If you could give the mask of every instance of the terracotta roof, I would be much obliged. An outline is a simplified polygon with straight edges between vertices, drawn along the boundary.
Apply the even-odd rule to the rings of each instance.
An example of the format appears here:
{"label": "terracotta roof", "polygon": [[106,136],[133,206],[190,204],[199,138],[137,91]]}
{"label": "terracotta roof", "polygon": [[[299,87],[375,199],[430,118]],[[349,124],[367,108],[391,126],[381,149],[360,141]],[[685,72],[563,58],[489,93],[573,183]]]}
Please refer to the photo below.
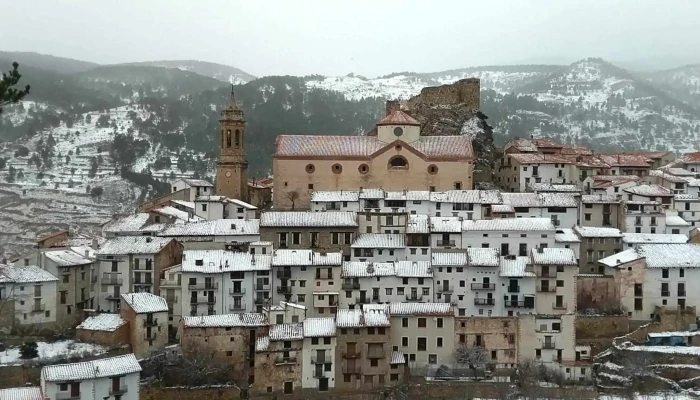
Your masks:
{"label": "terracotta roof", "polygon": [[602,161],[606,163],[612,167],[650,167],[651,160],[641,155],[621,154],[603,154],[598,156]]}
{"label": "terracotta roof", "polygon": [[557,143],[552,140],[548,138],[538,138],[530,140],[539,148],[562,148],[565,147],[561,144]]}
{"label": "terracotta roof", "polygon": [[67,231],[63,230],[56,230],[58,231],[53,231],[44,235],[41,236],[36,239],[36,242],[41,242],[53,237],[68,233]]}
{"label": "terracotta roof", "polygon": [[[279,135],[276,140],[276,149],[273,157],[345,157],[368,158],[389,144],[379,141],[376,136],[345,136],[311,135]],[[412,147],[428,158],[464,159],[473,157],[471,138],[467,136],[422,136],[419,140],[409,144],[399,140],[404,146]]]}
{"label": "terracotta roof", "polygon": [[693,152],[691,153],[686,153],[683,155],[683,159],[687,162],[691,162],[696,163],[700,162],[700,152]]}
{"label": "terracotta roof", "polygon": [[593,151],[583,146],[575,145],[571,146],[566,145],[561,148],[561,154],[566,155],[592,155]]}
{"label": "terracotta roof", "polygon": [[407,125],[420,126],[420,123],[415,119],[406,113],[400,110],[395,110],[378,122],[376,125],[380,126],[383,125]]}
{"label": "terracotta roof", "polygon": [[551,164],[558,163],[569,164],[573,163],[567,158],[555,155],[535,153],[521,154],[523,153],[517,153],[513,154],[508,155],[517,161],[522,164]]}

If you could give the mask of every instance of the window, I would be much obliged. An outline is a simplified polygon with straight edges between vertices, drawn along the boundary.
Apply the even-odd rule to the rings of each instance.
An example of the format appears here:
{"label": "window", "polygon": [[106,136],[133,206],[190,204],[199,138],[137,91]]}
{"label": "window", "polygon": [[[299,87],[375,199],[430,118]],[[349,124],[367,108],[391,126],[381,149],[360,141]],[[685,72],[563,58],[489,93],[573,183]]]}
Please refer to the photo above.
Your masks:
{"label": "window", "polygon": [[408,347],[409,345],[409,338],[407,337],[402,337],[402,346],[404,347]]}
{"label": "window", "polygon": [[206,212],[207,210],[207,204],[202,204],[202,211]]}
{"label": "window", "polygon": [[417,350],[420,351],[427,351],[427,338],[423,337],[419,337],[418,339],[417,337]]}
{"label": "window", "polygon": [[634,310],[637,311],[642,311],[643,309],[643,299],[641,298],[635,298],[634,301]]}
{"label": "window", "polygon": [[331,169],[334,174],[338,174],[342,173],[342,167],[341,165],[336,163],[332,165]]}
{"label": "window", "polygon": [[426,326],[426,318],[418,318],[418,327],[421,328],[425,328]]}
{"label": "window", "polygon": [[667,279],[669,278],[669,269],[665,268],[663,269],[662,270],[662,278]]}
{"label": "window", "polygon": [[402,317],[402,327],[408,327],[409,325],[409,319],[404,317],[403,319]]}
{"label": "window", "polygon": [[443,328],[443,319],[441,318],[437,318],[437,327],[439,328]]}
{"label": "window", "polygon": [[584,215],[585,221],[591,221],[591,214],[589,213],[585,213]]}
{"label": "window", "polygon": [[389,162],[389,169],[408,169],[409,164],[407,160],[402,156],[394,156]]}
{"label": "window", "polygon": [[436,345],[438,348],[443,347],[443,338],[441,337],[437,337],[436,340]]}

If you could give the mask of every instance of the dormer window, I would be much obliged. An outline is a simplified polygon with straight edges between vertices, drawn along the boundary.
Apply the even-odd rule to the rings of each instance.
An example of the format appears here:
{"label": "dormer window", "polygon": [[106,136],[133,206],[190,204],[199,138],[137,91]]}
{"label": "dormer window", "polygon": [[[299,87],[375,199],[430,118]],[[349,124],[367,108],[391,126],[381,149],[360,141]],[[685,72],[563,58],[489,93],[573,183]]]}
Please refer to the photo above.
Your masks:
{"label": "dormer window", "polygon": [[404,132],[402,127],[395,127],[393,130],[394,135],[397,137],[398,137],[402,136]]}

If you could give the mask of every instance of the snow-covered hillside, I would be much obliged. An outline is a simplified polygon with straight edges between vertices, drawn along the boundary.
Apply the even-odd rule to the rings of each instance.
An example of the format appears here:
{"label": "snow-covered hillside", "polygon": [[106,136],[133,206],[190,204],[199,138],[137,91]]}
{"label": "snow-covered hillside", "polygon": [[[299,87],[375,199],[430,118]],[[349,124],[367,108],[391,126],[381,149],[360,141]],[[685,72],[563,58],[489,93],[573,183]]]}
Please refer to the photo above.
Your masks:
{"label": "snow-covered hillside", "polygon": [[700,108],[700,64],[696,64],[650,74],[649,78],[653,83],[658,85],[662,88],[679,96],[679,98],[694,107]]}
{"label": "snow-covered hillside", "polygon": [[234,67],[228,65],[192,60],[166,60],[162,61],[157,61],[138,63],[133,65],[145,65],[168,68],[175,68],[184,71],[188,71],[219,80],[237,85],[246,83],[252,80],[256,79],[256,77],[246,72]]}

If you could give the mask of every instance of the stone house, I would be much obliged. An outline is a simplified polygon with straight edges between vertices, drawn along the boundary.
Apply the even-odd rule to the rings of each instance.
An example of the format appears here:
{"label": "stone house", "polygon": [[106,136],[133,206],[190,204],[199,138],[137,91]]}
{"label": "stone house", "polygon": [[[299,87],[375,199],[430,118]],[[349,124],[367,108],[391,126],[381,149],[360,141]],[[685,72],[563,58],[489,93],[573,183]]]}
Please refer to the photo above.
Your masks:
{"label": "stone house", "polygon": [[571,313],[576,311],[577,292],[576,287],[576,276],[578,272],[578,262],[572,249],[550,248],[541,248],[531,249],[531,262],[538,280],[537,284],[536,309],[538,314],[550,314],[548,315]]}
{"label": "stone house", "polygon": [[157,295],[145,292],[127,293],[121,295],[123,300],[122,306],[120,312],[120,317],[129,322],[130,340],[133,353],[140,359],[147,358],[153,354],[162,351],[168,343],[168,306],[165,299]]}
{"label": "stone house", "polygon": [[[96,276],[94,276],[94,251],[88,247],[82,248],[77,247],[72,249],[43,251],[39,255],[42,261],[40,266],[59,278],[57,285],[58,300],[57,309],[57,321],[73,326],[84,317],[80,310],[92,308],[94,303],[93,298]],[[82,254],[76,252],[82,250]]]}
{"label": "stone house", "polygon": [[471,318],[459,317],[455,317],[454,328],[454,347],[462,346],[471,347],[482,347],[490,360],[489,364],[496,368],[515,368],[518,362],[517,351],[518,327],[519,320],[518,317],[477,317]]}
{"label": "stone house", "polygon": [[95,343],[110,348],[120,346],[126,344],[130,344],[131,338],[129,322],[121,317],[119,314],[104,313],[88,317],[81,324],[76,327],[76,337],[80,342]]}
{"label": "stone house", "polygon": [[182,307],[186,300],[183,296],[182,285],[182,264],[163,269],[160,281],[160,291],[159,296],[165,298],[168,306],[168,336],[172,339],[177,337],[177,333],[181,322],[182,314]]}
{"label": "stone house", "polygon": [[608,227],[612,228],[623,229],[625,222],[623,217],[624,213],[624,209],[618,196],[612,195],[581,195],[581,207],[580,226],[603,227]]}
{"label": "stone house", "polygon": [[587,274],[590,273],[596,273],[600,274],[604,273],[603,268],[598,266],[598,260],[602,259],[622,251],[623,246],[622,239],[622,234],[619,229],[602,227],[576,226],[573,230],[580,240],[579,259],[579,273]]}
{"label": "stone house", "polygon": [[174,224],[166,226],[157,232],[157,236],[165,238],[172,238],[183,244],[185,249],[222,249],[230,250],[236,247],[243,249],[249,244],[260,240],[259,223],[260,221],[256,219],[245,220],[231,219],[215,219],[217,220],[192,222],[184,224]]}
{"label": "stone house", "polygon": [[302,323],[270,325],[268,335],[258,336],[256,341],[255,352],[254,373],[259,378],[254,381],[252,388],[253,393],[270,393],[291,394],[302,386],[302,348],[304,339]]}

